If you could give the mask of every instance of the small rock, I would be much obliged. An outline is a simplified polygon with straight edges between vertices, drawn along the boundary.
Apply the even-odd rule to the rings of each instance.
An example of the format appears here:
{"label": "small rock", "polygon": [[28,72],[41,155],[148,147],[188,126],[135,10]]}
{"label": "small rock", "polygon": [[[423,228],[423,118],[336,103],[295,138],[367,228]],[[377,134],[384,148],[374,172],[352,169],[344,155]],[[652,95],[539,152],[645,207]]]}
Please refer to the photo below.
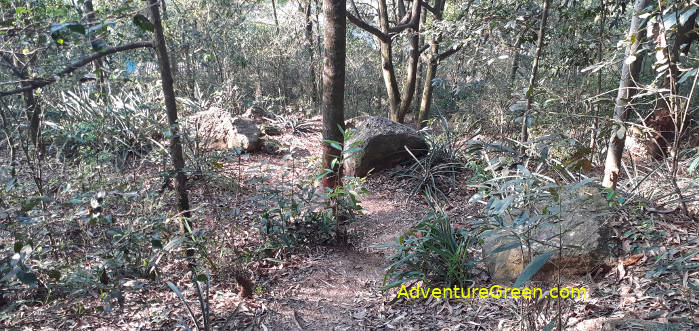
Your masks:
{"label": "small rock", "polygon": [[265,135],[272,136],[277,136],[282,134],[282,133],[281,129],[275,126],[271,125],[261,125],[260,128],[261,132]]}

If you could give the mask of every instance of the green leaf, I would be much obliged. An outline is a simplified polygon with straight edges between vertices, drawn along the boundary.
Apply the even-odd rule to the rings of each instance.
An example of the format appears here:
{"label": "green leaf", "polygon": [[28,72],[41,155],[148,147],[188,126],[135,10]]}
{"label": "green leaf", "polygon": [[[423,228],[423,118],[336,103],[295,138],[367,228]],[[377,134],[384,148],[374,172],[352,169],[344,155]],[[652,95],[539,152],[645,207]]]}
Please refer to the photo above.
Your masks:
{"label": "green leaf", "polygon": [[199,274],[198,276],[197,274],[196,280],[200,282],[204,282],[208,281],[208,279],[207,275],[203,274]]}
{"label": "green leaf", "polygon": [[342,151],[343,149],[340,143],[335,141],[329,140],[324,140],[323,142],[330,145],[332,147],[337,150]]}
{"label": "green leaf", "polygon": [[512,241],[501,245],[495,249],[491,252],[490,251],[490,255],[496,254],[501,252],[510,250],[516,248],[522,247],[522,243],[519,241]]}
{"label": "green leaf", "polygon": [[37,283],[37,278],[35,274],[30,272],[19,271],[17,275],[17,279],[18,279],[23,283],[27,285],[33,285]]}
{"label": "green leaf", "polygon": [[689,70],[683,73],[677,83],[680,84],[684,83],[686,80],[692,77],[694,77],[699,69],[699,68],[695,68],[691,70]]}
{"label": "green leaf", "polygon": [[542,254],[533,259],[524,269],[515,282],[513,286],[515,288],[519,288],[532,278],[551,258],[555,252],[557,251],[553,250]]}
{"label": "green leaf", "polygon": [[169,251],[176,249],[180,244],[186,240],[186,238],[184,237],[176,237],[167,243],[163,248],[164,250]]}
{"label": "green leaf", "polygon": [[133,23],[144,32],[153,32],[154,30],[154,26],[145,16],[141,14],[138,14],[133,17]]}
{"label": "green leaf", "polygon": [[152,246],[155,248],[161,249],[163,248],[162,241],[159,239],[152,239],[151,242]]}
{"label": "green leaf", "polygon": [[82,24],[75,22],[69,22],[65,23],[53,24],[49,28],[51,36],[55,39],[59,38],[61,32],[66,30],[70,31],[84,35],[86,34],[86,28]]}

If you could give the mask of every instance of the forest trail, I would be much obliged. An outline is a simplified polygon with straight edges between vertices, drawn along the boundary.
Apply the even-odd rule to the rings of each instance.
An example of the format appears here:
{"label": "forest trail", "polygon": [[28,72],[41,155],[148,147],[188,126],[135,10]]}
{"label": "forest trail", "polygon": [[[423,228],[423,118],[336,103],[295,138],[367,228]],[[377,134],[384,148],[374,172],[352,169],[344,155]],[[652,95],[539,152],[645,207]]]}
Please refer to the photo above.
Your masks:
{"label": "forest trail", "polygon": [[366,183],[370,192],[362,197],[363,215],[358,218],[354,227],[358,232],[352,247],[342,248],[324,247],[312,252],[302,265],[294,270],[289,271],[283,282],[274,285],[268,296],[270,313],[264,324],[271,329],[303,330],[344,330],[382,327],[378,322],[372,321],[370,317],[387,309],[384,303],[391,299],[380,290],[391,249],[376,246],[389,243],[419,221],[425,211],[412,201],[401,199],[403,192],[395,187],[395,182],[388,181],[388,174],[378,174],[369,178]]}

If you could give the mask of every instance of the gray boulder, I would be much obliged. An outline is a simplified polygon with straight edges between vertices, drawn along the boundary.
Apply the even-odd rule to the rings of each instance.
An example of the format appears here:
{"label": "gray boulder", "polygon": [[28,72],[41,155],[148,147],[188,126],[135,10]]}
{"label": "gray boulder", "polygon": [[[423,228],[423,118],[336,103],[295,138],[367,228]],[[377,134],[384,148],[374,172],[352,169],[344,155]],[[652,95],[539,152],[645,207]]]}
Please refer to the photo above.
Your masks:
{"label": "gray boulder", "polygon": [[[592,186],[585,186],[562,196],[561,210],[559,214],[555,202],[539,202],[536,207],[540,213],[546,206],[554,214],[560,215],[560,222],[557,216],[530,222],[517,220],[518,225],[513,225],[513,218],[502,214],[504,226],[485,233],[482,247],[489,273],[495,282],[505,284],[514,281],[521,273],[530,260],[529,250],[531,247],[531,259],[556,249],[558,244],[559,230],[563,232],[563,257],[559,259],[557,251],[532,279],[539,280],[548,280],[556,275],[556,265],[562,266],[561,274],[565,276],[586,274],[596,268],[609,263],[610,251],[608,244],[613,230],[605,223],[609,210],[607,202],[600,194],[600,189]],[[529,238],[529,245],[524,245],[502,251],[504,248],[516,246],[519,241],[513,232],[522,234],[522,238]],[[510,215],[518,215],[519,211],[513,211]]]}
{"label": "gray boulder", "polygon": [[416,130],[382,117],[362,116],[348,121],[348,127],[353,128],[353,135],[345,145],[358,147],[359,151],[352,154],[345,160],[344,165],[347,176],[365,177],[369,171],[387,169],[411,158],[410,154],[406,151],[405,146],[416,156],[425,154],[429,147],[425,140]]}
{"label": "gray boulder", "polygon": [[227,112],[217,109],[212,109],[207,111],[199,112],[186,118],[183,122],[182,128],[186,131],[190,138],[195,139],[199,142],[201,148],[208,150],[225,150],[240,147],[247,152],[253,152],[258,150],[261,146],[260,131],[253,121],[238,117],[233,117]]}

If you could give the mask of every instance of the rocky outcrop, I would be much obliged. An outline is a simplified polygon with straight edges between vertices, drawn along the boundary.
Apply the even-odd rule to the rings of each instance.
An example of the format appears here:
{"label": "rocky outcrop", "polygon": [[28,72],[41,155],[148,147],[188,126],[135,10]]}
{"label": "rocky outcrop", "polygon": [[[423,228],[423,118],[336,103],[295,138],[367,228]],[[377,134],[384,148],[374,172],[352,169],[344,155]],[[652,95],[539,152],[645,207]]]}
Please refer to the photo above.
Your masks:
{"label": "rocky outcrop", "polygon": [[[532,279],[546,280],[556,275],[555,265],[561,266],[561,274],[565,276],[585,274],[595,268],[605,265],[610,254],[609,242],[612,231],[605,223],[609,212],[607,201],[601,196],[599,188],[586,186],[562,197],[561,212],[558,212],[558,204],[552,201],[549,203],[541,202],[534,207],[538,211],[525,218],[513,218],[502,214],[503,226],[485,234],[482,246],[488,269],[492,279],[498,283],[505,284],[514,281],[521,273],[529,261],[529,248],[532,259],[547,252],[555,251],[558,246],[559,230],[563,233],[562,239],[563,245],[562,258],[558,258],[557,251]],[[529,246],[516,244],[522,242],[512,232],[523,233],[522,237],[528,238]],[[544,214],[545,207],[552,216],[544,220],[531,217],[535,214]],[[522,212],[515,210],[508,214],[517,215]]]}
{"label": "rocky outcrop", "polygon": [[347,121],[348,127],[353,128],[353,133],[349,141],[344,144],[349,148],[357,147],[359,150],[346,158],[344,165],[346,174],[350,176],[364,177],[372,169],[376,171],[392,167],[411,158],[410,154],[406,150],[406,146],[416,156],[424,155],[429,148],[424,138],[415,130],[409,127],[381,117],[363,116]]}
{"label": "rocky outcrop", "polygon": [[199,143],[200,148],[207,150],[225,150],[240,147],[246,152],[253,152],[258,150],[262,146],[260,138],[261,133],[255,123],[250,120],[238,117],[233,117],[227,112],[217,109],[212,109],[207,111],[199,112],[186,118],[183,122],[183,128],[187,133],[191,139],[196,139]]}

